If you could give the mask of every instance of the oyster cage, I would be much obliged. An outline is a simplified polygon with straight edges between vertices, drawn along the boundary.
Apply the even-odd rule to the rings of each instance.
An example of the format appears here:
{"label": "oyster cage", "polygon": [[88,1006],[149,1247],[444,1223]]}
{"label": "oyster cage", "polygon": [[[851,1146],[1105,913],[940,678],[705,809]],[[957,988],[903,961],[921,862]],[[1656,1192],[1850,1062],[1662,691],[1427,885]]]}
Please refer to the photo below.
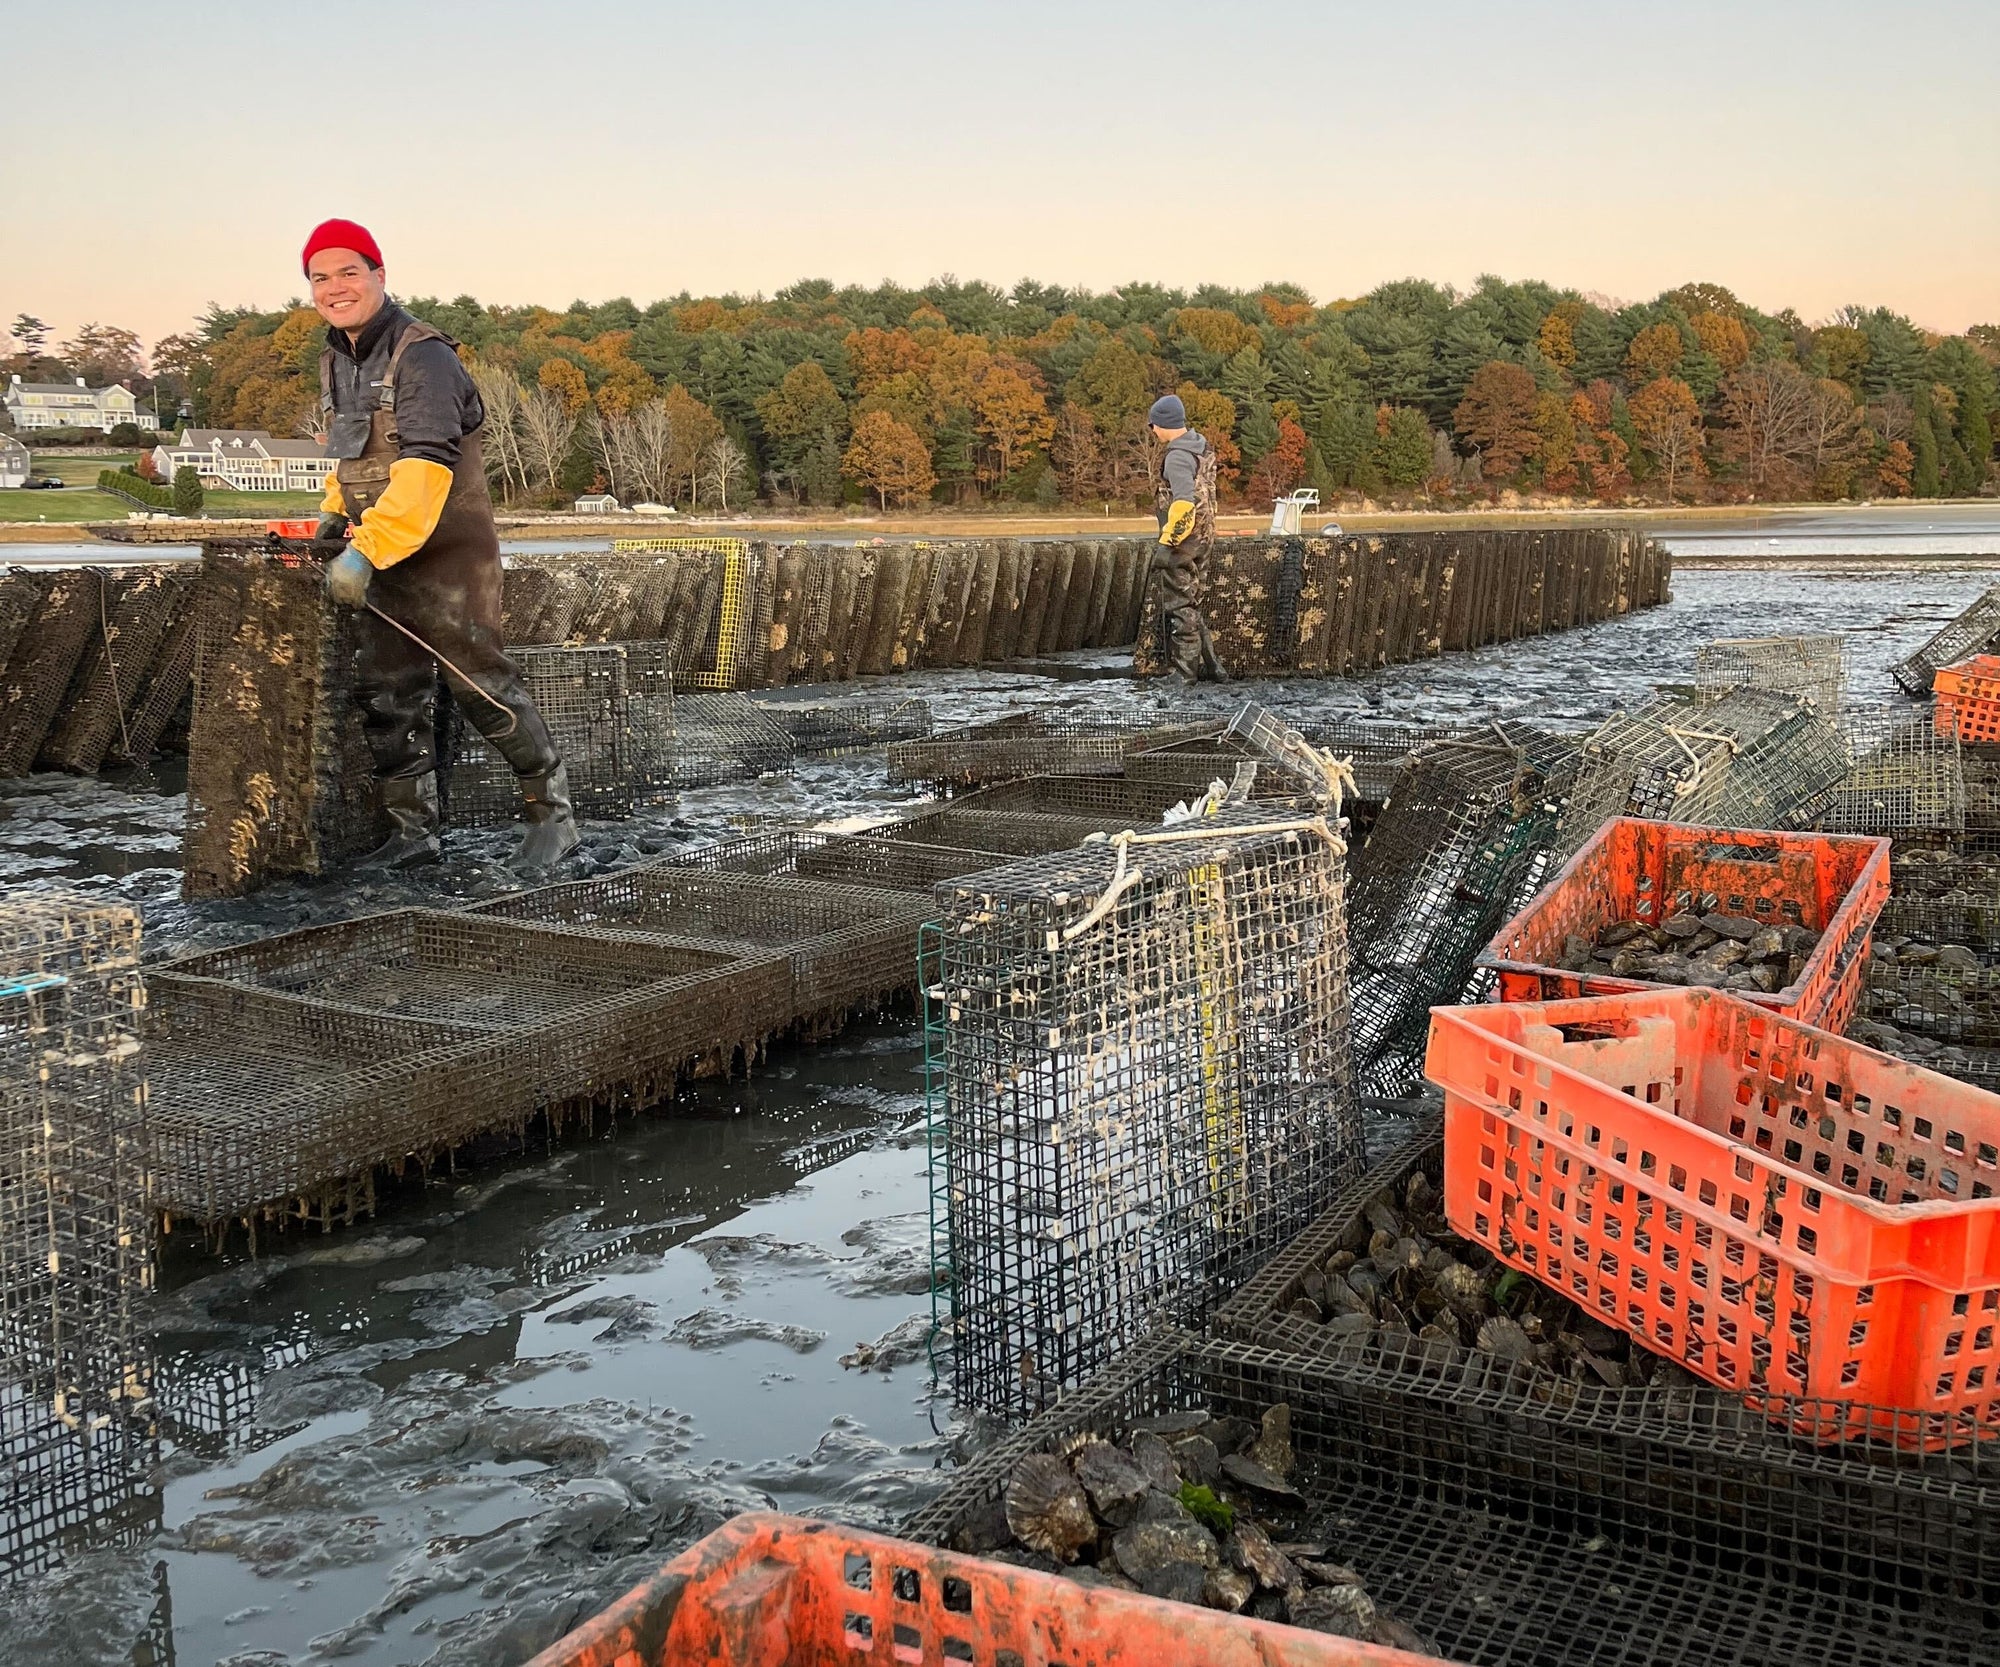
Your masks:
{"label": "oyster cage", "polygon": [[718,841],[664,860],[662,865],[743,874],[808,876],[827,881],[920,893],[928,900],[937,883],[1004,865],[1015,859],[1006,853],[882,837],[872,832],[846,836],[805,830],[785,830]]}
{"label": "oyster cage", "polygon": [[954,1386],[961,1404],[1017,1417],[1035,1414],[1163,1318],[1198,1318],[1321,1208],[1358,1160],[1361,1145],[1347,1044],[1343,849],[1323,822],[1265,823],[1243,811],[1235,834],[1226,819],[1023,862],[938,888],[940,918],[925,959],[933,1186],[942,1199],[932,1258],[949,1271]]}
{"label": "oyster cage", "polygon": [[133,1538],[157,1512],[158,1495],[146,1482],[155,1449],[143,1303],[153,1283],[153,1224],[137,915],[76,892],[19,889],[0,901],[0,1574],[40,1568],[69,1541]]}
{"label": "oyster cage", "polygon": [[1836,719],[1786,693],[1734,686],[1708,694],[1665,688],[1635,711],[1613,715],[1583,743],[1583,763],[1562,814],[1557,847],[1564,860],[1581,848],[1605,823],[1622,815],[1722,828],[1790,828],[1850,775],[1851,758]]}
{"label": "oyster cage", "polygon": [[[669,705],[666,724],[635,723],[627,688],[625,647],[612,645],[591,647],[527,647],[511,650],[528,692],[547,725],[567,770],[572,800],[580,816],[621,819],[670,785],[674,736]],[[522,807],[518,777],[500,754],[454,706],[452,759],[443,772],[444,797],[450,824],[468,827],[496,826],[514,820]]]}
{"label": "oyster cage", "polygon": [[1419,1082],[1431,1006],[1460,999],[1473,986],[1477,954],[1548,872],[1559,807],[1577,766],[1574,745],[1562,737],[1510,721],[1425,747],[1406,760],[1356,861],[1349,924],[1356,1065],[1364,1092],[1394,1099]]}
{"label": "oyster cage", "polygon": [[317,569],[289,566],[257,550],[209,546],[204,550],[188,771],[188,809],[183,843],[184,893],[192,899],[241,895],[281,877],[329,872],[376,841],[373,771],[352,693],[353,634],[345,613],[325,599]]}
{"label": "oyster cage", "polygon": [[1846,680],[1846,638],[1840,633],[1713,640],[1696,647],[1695,681],[1698,691],[1708,694],[1739,687],[1767,690],[1811,701],[1821,713],[1831,717],[1843,706]]}
{"label": "oyster cage", "polygon": [[963,788],[994,784],[1037,775],[1120,775],[1128,754],[1189,736],[1191,728],[1159,729],[1049,713],[1018,713],[984,723],[937,732],[925,740],[896,743],[889,748],[888,775],[892,782]]}
{"label": "oyster cage", "polygon": [[933,734],[933,721],[929,702],[919,696],[898,699],[766,699],[755,702],[761,712],[791,736],[797,754],[834,757],[905,741],[920,740]]}
{"label": "oyster cage", "polygon": [[1910,834],[1960,835],[1966,827],[1966,777],[1960,741],[1955,731],[1939,732],[1928,713],[1899,706],[1850,710],[1842,714],[1842,725],[1851,764],[1846,776],[1809,805],[1804,817],[1818,831],[1899,837]]}
{"label": "oyster cage", "polygon": [[1187,1408],[1254,1420],[1271,1405],[1286,1404],[1297,1465],[1296,1537],[1325,1543],[1328,1557],[1359,1572],[1369,1594],[1446,1658],[1478,1667],[1767,1667],[1776,1661],[1864,1667],[1895,1661],[1970,1667],[1988,1661],[1999,1495],[1934,1456],[1893,1474],[1806,1453],[1763,1452],[1691,1407],[1672,1424],[1638,1430],[1607,1416],[1563,1422],[1520,1402],[1347,1361],[1310,1361],[1244,1342],[1203,1341],[1169,1330],[1151,1338],[1033,1423],[985,1449],[901,1529],[907,1538],[945,1547],[974,1543],[1024,1457],[1072,1449],[1084,1434],[1122,1440],[1136,1421]]}
{"label": "oyster cage", "polygon": [[1909,695],[1924,699],[1931,698],[1935,673],[1942,668],[1991,649],[2000,639],[2000,584],[1986,590],[1917,651],[1891,669],[1893,678]]}

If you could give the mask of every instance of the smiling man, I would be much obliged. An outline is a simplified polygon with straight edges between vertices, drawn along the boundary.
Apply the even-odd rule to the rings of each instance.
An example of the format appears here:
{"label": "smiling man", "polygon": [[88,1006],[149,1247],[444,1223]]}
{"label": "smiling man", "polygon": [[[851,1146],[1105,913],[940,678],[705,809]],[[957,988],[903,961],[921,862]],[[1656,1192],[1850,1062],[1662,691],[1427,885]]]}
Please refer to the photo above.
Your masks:
{"label": "smiling man", "polygon": [[580,844],[562,760],[501,639],[502,563],[481,450],[484,408],[452,340],[389,300],[380,248],[363,226],[336,218],[314,229],[302,257],[315,308],[330,327],[320,363],[321,399],[335,471],[328,477],[319,530],[321,540],[351,540],[326,569],[332,599],[359,610],[355,684],[390,837],[362,866],[399,869],[434,862],[441,856],[432,699],[441,657],[461,710],[519,777],[527,826],[512,866],[530,874],[548,868]]}

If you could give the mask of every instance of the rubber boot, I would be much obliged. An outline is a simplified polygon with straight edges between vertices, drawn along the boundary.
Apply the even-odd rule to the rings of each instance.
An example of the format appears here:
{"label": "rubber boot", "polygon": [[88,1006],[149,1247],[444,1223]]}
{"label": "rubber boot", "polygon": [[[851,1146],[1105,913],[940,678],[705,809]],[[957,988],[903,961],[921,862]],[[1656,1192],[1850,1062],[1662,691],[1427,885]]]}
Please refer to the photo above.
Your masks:
{"label": "rubber boot", "polygon": [[1201,679],[1203,668],[1203,634],[1200,628],[1200,616],[1191,610],[1177,610],[1165,615],[1163,621],[1167,667],[1170,674],[1183,686],[1192,685]]}
{"label": "rubber boot", "polygon": [[1196,629],[1198,633],[1200,676],[1207,681],[1222,682],[1230,681],[1229,675],[1221,663],[1214,646],[1212,636],[1204,616],[1197,612],[1195,616]]}
{"label": "rubber boot", "polygon": [[544,871],[580,848],[581,840],[569,794],[566,767],[559,762],[546,775],[519,778],[523,795],[525,828],[521,842],[508,865],[516,874],[529,875]]}
{"label": "rubber boot", "polygon": [[441,857],[438,787],[433,771],[414,776],[382,778],[377,783],[379,802],[392,827],[386,842],[360,859],[356,866],[365,870],[398,871],[437,863]]}

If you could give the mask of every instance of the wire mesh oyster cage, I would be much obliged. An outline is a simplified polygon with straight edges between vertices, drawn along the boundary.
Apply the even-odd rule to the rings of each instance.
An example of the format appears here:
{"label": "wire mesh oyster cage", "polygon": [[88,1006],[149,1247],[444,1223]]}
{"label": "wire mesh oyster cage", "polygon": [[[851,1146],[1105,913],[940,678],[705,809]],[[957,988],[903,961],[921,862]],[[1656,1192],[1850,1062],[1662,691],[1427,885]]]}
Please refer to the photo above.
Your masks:
{"label": "wire mesh oyster cage", "polygon": [[934,727],[930,702],[918,696],[868,699],[828,694],[820,698],[766,698],[755,702],[763,713],[791,735],[797,754],[832,757],[930,737]]}
{"label": "wire mesh oyster cage", "polygon": [[1353,966],[1354,1049],[1363,1092],[1394,1099],[1418,1083],[1431,1006],[1458,999],[1475,987],[1477,953],[1535,887],[1550,867],[1559,811],[1578,762],[1573,742],[1542,729],[1510,721],[1422,748],[1407,759],[1354,866],[1349,932]]}
{"label": "wire mesh oyster cage", "polygon": [[1964,759],[1958,735],[1933,724],[1928,713],[1897,706],[1850,709],[1842,713],[1842,725],[1851,764],[1847,774],[1807,807],[1800,819],[1823,832],[1883,835],[1894,838],[1961,834],[1966,828],[1967,797]]}
{"label": "wire mesh oyster cage", "polygon": [[872,832],[845,834],[811,830],[782,830],[717,841],[662,860],[665,866],[762,875],[799,875],[834,882],[921,893],[927,900],[938,882],[1006,865],[1016,857],[1002,852],[923,843],[917,839],[884,837]]}
{"label": "wire mesh oyster cage", "polygon": [[791,965],[780,955],[752,957],[450,912],[412,909],[310,928],[169,963],[175,974],[249,986],[327,1009],[392,1016],[428,1026],[442,1044],[490,1039],[538,1107],[614,1092],[642,1102],[671,1091],[675,1078],[692,1060],[754,1050],[791,997]]}
{"label": "wire mesh oyster cage", "polygon": [[536,888],[473,906],[468,913],[637,937],[648,942],[716,950],[739,956],[781,954],[791,962],[792,981],[787,1010],[774,1019],[774,1030],[799,1019],[841,1014],[915,987],[916,926],[929,910],[929,901],[910,894],[803,877],[752,875],[657,863],[609,876]]}
{"label": "wire mesh oyster cage", "polygon": [[1810,701],[1819,712],[1830,717],[1840,711],[1844,703],[1847,667],[1846,638],[1839,633],[1712,640],[1696,648],[1695,677],[1696,689],[1709,694],[1740,687],[1763,689]]}
{"label": "wire mesh oyster cage", "polygon": [[982,1450],[901,1531],[912,1540],[1062,1567],[1008,1546],[1008,1495],[1031,1455],[1075,1455],[1091,1437],[1117,1444],[1156,1432],[1180,1466],[1206,1464],[1194,1440],[1258,1427],[1265,1412],[1283,1406],[1294,1460],[1290,1496],[1220,1483],[1225,1502],[1281,1528],[1292,1555],[1326,1558],[1441,1657],[1482,1667],[1557,1661],[1597,1667],[1759,1667],[1776,1660],[1864,1665],[1893,1659],[1970,1665],[1986,1659],[1996,1548],[1993,1487],[1936,1458],[1900,1455],[1878,1469],[1808,1451],[1779,1452],[1690,1406],[1649,1425],[1603,1410],[1568,1418],[1513,1390],[1494,1391],[1473,1374],[1427,1379],[1379,1362],[1303,1358],[1241,1341],[1201,1340],[1167,1330],[1141,1343],[1034,1422]]}
{"label": "wire mesh oyster cage", "polygon": [[1929,700],[1936,671],[2000,645],[2000,584],[1983,591],[1966,609],[1940,629],[1924,646],[1891,669],[1893,678],[1910,696]]}
{"label": "wire mesh oyster cage", "polygon": [[1722,828],[1781,828],[1793,826],[1850,775],[1851,757],[1836,718],[1789,694],[1748,687],[1731,687],[1708,693],[1666,688],[1635,710],[1608,718],[1583,744],[1584,760],[1563,812],[1557,845],[1567,859],[1607,823],[1620,815]]}
{"label": "wire mesh oyster cage", "polygon": [[1114,722],[1062,713],[1029,712],[936,732],[926,740],[895,743],[889,748],[888,772],[891,782],[927,784],[946,789],[982,786],[1038,775],[1119,775],[1128,753],[1182,736],[1133,723]]}
{"label": "wire mesh oyster cage", "polygon": [[1015,1416],[1032,1414],[1128,1345],[1155,1317],[1197,1318],[1319,1209],[1356,1162],[1361,1147],[1348,1050],[1343,846],[1323,818],[1270,822],[1250,810],[1152,834],[1128,835],[939,887],[939,920],[925,964],[934,1189],[941,1202],[932,1248],[950,1290],[954,1387],[962,1404]]}
{"label": "wire mesh oyster cage", "polygon": [[[567,771],[572,801],[579,815],[596,818],[628,818],[642,801],[671,782],[673,735],[670,706],[664,733],[657,726],[636,724],[627,687],[625,647],[618,645],[595,646],[533,646],[511,650],[529,694],[547,726]],[[443,793],[449,823],[466,827],[496,826],[514,820],[522,805],[520,782],[502,754],[462,717],[453,728],[458,742],[444,772]]]}

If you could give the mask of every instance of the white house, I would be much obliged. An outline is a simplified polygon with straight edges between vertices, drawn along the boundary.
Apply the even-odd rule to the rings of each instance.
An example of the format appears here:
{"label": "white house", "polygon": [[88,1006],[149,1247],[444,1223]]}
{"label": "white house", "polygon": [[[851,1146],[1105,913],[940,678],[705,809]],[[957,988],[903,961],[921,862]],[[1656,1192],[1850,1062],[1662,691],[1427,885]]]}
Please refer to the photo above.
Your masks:
{"label": "white house", "polygon": [[80,377],[72,383],[27,383],[14,373],[4,395],[4,404],[17,432],[40,428],[70,428],[106,430],[125,422],[146,430],[158,429],[153,413],[138,406],[135,394],[121,383],[92,390]]}
{"label": "white house", "polygon": [[584,514],[619,512],[621,508],[615,496],[606,493],[580,495],[574,502],[574,512]]}
{"label": "white house", "polygon": [[11,436],[0,435],[0,489],[11,489],[23,487],[31,474],[31,460],[27,448]]}
{"label": "white house", "polygon": [[186,429],[155,447],[151,457],[161,480],[170,482],[181,466],[195,467],[204,487],[249,491],[318,491],[330,467],[323,444],[308,439],[278,439],[263,431]]}

